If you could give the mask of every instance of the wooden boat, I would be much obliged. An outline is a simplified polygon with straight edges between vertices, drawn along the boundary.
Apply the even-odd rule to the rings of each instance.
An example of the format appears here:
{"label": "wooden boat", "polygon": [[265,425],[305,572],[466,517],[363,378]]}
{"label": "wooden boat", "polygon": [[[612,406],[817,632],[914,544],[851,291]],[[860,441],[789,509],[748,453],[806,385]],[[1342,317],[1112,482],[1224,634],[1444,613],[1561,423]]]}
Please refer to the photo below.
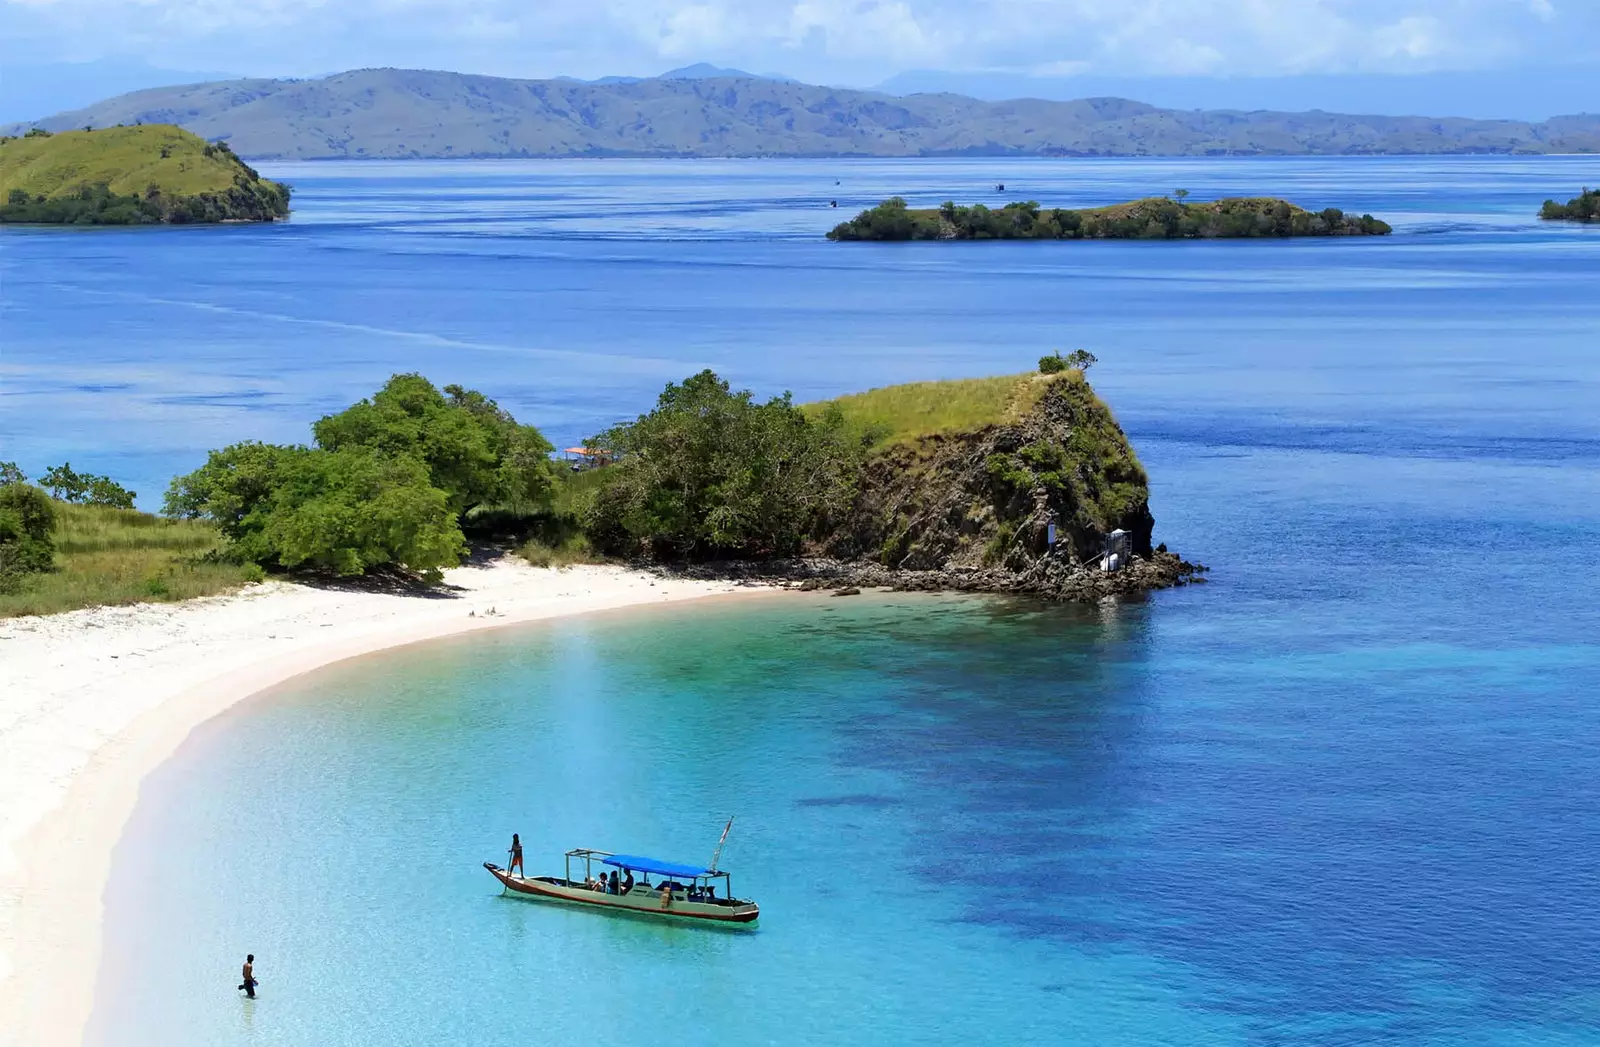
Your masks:
{"label": "wooden boat", "polygon": [[[731,924],[751,924],[759,918],[759,907],[754,901],[732,897],[730,873],[679,862],[581,848],[566,852],[565,876],[517,876],[488,861],[482,864],[511,894],[539,900],[630,912],[647,916]],[[609,890],[609,873],[614,869],[626,875],[638,874],[631,889]],[[574,860],[583,861],[583,878],[573,878]],[[664,878],[653,884],[649,881],[652,875]]]}

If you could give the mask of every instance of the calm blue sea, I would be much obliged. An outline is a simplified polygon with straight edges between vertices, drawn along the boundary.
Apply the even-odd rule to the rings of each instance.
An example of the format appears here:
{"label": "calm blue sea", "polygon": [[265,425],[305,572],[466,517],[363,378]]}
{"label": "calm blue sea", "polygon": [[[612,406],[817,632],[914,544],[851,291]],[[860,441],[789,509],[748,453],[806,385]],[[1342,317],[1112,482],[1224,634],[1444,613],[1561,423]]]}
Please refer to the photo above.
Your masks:
{"label": "calm blue sea", "polygon": [[[267,170],[297,186],[295,220],[272,228],[0,232],[0,458],[112,472],[154,506],[168,478],[225,441],[303,439],[309,423],[404,369],[478,386],[564,443],[641,409],[664,382],[708,365],[756,391],[811,398],[893,381],[1020,370],[1053,348],[1094,350],[1094,382],[1116,409],[1152,475],[1158,539],[1213,567],[1212,583],[1092,610],[940,596],[778,597],[740,604],[582,619],[410,650],[323,673],[212,722],[151,780],[115,857],[96,1044],[843,1044],[1592,1044],[1600,1041],[1600,712],[1600,230],[1537,224],[1538,203],[1600,181],[1593,157],[1336,160],[617,162],[307,165]],[[894,191],[917,203],[1014,197],[1080,206],[1182,187],[1199,197],[1248,191],[1375,213],[1397,227],[1387,240],[1203,243],[833,245],[819,239],[830,223]],[[671,928],[505,900],[482,868],[520,830],[533,868],[580,844],[701,860],[737,812],[724,863],[765,912],[755,934]],[[243,952],[257,952],[264,996],[244,1005],[232,989]]]}

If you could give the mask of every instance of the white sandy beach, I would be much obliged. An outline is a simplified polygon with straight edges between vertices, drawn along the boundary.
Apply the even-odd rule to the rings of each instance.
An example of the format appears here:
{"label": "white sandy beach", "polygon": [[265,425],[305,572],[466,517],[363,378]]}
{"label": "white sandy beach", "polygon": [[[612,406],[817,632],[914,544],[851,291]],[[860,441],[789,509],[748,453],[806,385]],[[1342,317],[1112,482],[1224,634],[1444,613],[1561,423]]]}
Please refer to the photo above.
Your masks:
{"label": "white sandy beach", "polygon": [[135,805],[140,781],[174,751],[193,728],[246,697],[319,667],[386,648],[481,629],[587,612],[700,597],[742,588],[729,583],[661,579],[618,567],[535,568],[504,560],[446,572],[455,597],[447,599],[321,589],[275,582],[252,587],[236,595],[172,604],[93,609],[52,616],[0,621],[0,1043],[42,1047],[80,1043],[91,1008],[99,961],[103,897],[112,850]]}

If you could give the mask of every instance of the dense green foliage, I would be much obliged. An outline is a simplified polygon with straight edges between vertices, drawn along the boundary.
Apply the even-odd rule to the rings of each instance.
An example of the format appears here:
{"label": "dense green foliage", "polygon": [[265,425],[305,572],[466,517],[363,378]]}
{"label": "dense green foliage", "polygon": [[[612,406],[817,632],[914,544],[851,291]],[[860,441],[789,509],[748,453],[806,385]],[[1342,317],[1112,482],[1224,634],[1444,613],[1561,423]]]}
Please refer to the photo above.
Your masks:
{"label": "dense green foliage", "polygon": [[1600,190],[1591,189],[1584,187],[1579,196],[1573,198],[1563,205],[1553,200],[1546,200],[1541,209],[1540,218],[1546,220],[1564,220],[1584,222],[1593,222],[1600,221]]}
{"label": "dense green foliage", "polygon": [[49,570],[53,564],[54,546],[51,533],[55,524],[55,511],[50,498],[41,489],[22,482],[10,482],[0,486],[0,593],[12,593],[20,590],[25,575]]}
{"label": "dense green foliage", "polygon": [[395,567],[436,579],[441,568],[458,563],[467,549],[461,526],[461,514],[490,502],[529,509],[549,500],[550,485],[549,445],[533,427],[522,426],[482,394],[452,385],[442,392],[417,375],[396,375],[373,397],[316,423],[317,447],[284,446],[245,442],[213,452],[200,470],[174,480],[165,500],[167,515],[215,522],[235,557],[270,568],[305,569],[351,575]]}
{"label": "dense green foliage", "polygon": [[75,195],[62,197],[31,196],[23,189],[11,189],[5,204],[0,207],[0,222],[45,224],[128,225],[157,223],[163,220],[162,209],[155,200],[132,195],[123,196],[113,193],[103,184],[79,187]]}
{"label": "dense green foliage", "polygon": [[784,555],[797,552],[805,540],[826,534],[830,521],[847,507],[865,452],[866,439],[849,428],[837,408],[809,417],[785,395],[759,404],[748,391],[735,392],[709,369],[664,389],[654,410],[632,422],[612,427],[589,443],[615,452],[618,461],[600,471],[603,479],[585,516],[590,538],[605,552],[679,559]]}
{"label": "dense green foliage", "polygon": [[40,482],[56,499],[69,503],[93,505],[132,510],[137,493],[123,487],[106,476],[75,472],[68,462],[48,469]]}
{"label": "dense green foliage", "polygon": [[237,157],[225,142],[208,143],[186,131],[168,124],[0,138],[0,222],[68,224],[179,224],[245,220],[270,221],[288,214],[289,188],[263,178]]}
{"label": "dense green foliage", "polygon": [[909,209],[904,198],[894,197],[833,228],[826,236],[835,241],[975,240],[998,239],[1166,239],[1386,235],[1392,228],[1370,215],[1350,216],[1334,207],[1313,214],[1285,201],[1268,198],[1229,198],[1210,203],[1194,203],[1158,197],[1107,207],[1083,210],[1041,209],[1036,202],[1011,202],[996,210],[980,204],[965,208],[948,201],[936,209]]}
{"label": "dense green foliage", "polygon": [[527,511],[542,507],[550,498],[552,471],[548,456],[553,446],[532,426],[522,425],[483,394],[454,385],[446,386],[442,393],[418,374],[396,375],[375,396],[314,424],[316,444],[329,451],[361,448],[385,455],[415,458],[427,466],[432,484],[446,493],[451,509],[459,515],[484,504]]}

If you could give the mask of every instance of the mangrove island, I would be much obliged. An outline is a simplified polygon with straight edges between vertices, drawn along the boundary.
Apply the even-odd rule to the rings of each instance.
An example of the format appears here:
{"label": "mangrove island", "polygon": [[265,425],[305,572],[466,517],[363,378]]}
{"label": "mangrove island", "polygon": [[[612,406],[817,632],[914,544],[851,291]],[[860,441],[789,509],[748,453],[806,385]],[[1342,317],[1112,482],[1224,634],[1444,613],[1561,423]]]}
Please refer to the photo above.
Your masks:
{"label": "mangrove island", "polygon": [[996,210],[980,204],[969,207],[946,202],[936,209],[911,209],[903,198],[893,197],[832,229],[826,237],[836,241],[970,240],[1003,239],[1170,239],[1388,235],[1392,227],[1368,214],[1354,216],[1332,207],[1313,213],[1279,198],[1242,197],[1192,203],[1181,198],[1188,194],[1180,190],[1179,199],[1153,197],[1105,207],[1077,210],[1056,208],[1043,209],[1035,201],[1011,202]]}
{"label": "mangrove island", "polygon": [[1547,199],[1542,206],[1539,216],[1542,220],[1554,220],[1571,221],[1587,223],[1600,221],[1600,190],[1584,187],[1579,196],[1573,198],[1563,205],[1552,199]]}
{"label": "mangrove island", "polygon": [[289,187],[263,178],[222,142],[210,143],[174,125],[153,124],[53,133],[35,129],[20,137],[0,137],[0,222],[90,225],[178,224],[276,220],[289,214]]}

